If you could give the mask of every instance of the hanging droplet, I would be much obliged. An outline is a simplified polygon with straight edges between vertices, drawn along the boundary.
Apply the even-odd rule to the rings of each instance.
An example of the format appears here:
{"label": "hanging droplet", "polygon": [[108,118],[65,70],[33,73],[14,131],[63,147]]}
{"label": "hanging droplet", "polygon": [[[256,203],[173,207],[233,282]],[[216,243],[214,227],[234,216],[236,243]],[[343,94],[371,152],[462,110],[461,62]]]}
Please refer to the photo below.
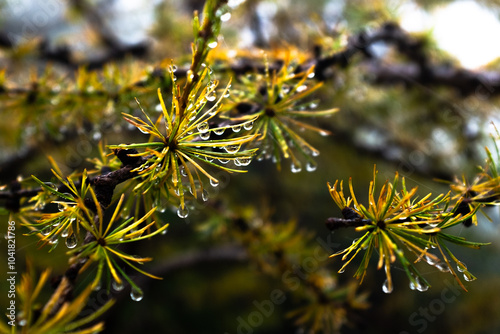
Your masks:
{"label": "hanging droplet", "polygon": [[225,129],[226,128],[218,128],[220,129],[216,129],[212,131],[217,135],[222,135],[224,133]]}
{"label": "hanging droplet", "polygon": [[188,174],[184,167],[183,166],[180,170],[180,174],[185,177],[189,176],[188,175]]}
{"label": "hanging droplet", "polygon": [[392,283],[390,284],[389,285],[389,280],[388,282],[387,278],[383,284],[382,288],[383,292],[388,294],[391,293],[392,293],[393,289]]}
{"label": "hanging droplet", "polygon": [[293,163],[291,165],[291,169],[292,173],[298,173],[302,170],[300,164],[297,164],[297,165]]}
{"label": "hanging droplet", "polygon": [[459,272],[463,272],[467,271],[467,265],[466,267],[465,263],[458,261],[457,264],[457,269]]}
{"label": "hanging droplet", "polygon": [[222,15],[221,14],[220,20],[223,22],[227,22],[231,17],[231,13],[229,12],[226,13]]}
{"label": "hanging droplet", "polygon": [[99,291],[101,288],[101,281],[98,281],[94,287],[91,289],[94,291]]}
{"label": "hanging droplet", "polygon": [[236,133],[240,131],[242,127],[241,125],[234,125],[236,126],[232,126],[232,131]]}
{"label": "hanging droplet", "polygon": [[307,90],[307,86],[306,85],[302,85],[298,87],[297,86],[296,92],[297,92],[299,93],[304,91]]}
{"label": "hanging droplet", "polygon": [[469,282],[472,281],[473,281],[477,278],[475,277],[467,271],[466,270],[463,274],[465,280]]}
{"label": "hanging droplet", "polygon": [[442,272],[449,272],[450,270],[450,269],[446,263],[445,263],[439,262],[441,263],[438,263],[434,266]]}
{"label": "hanging droplet", "polygon": [[166,235],[168,231],[168,227],[166,228],[165,229],[161,231],[161,235]]}
{"label": "hanging droplet", "polygon": [[177,214],[179,217],[184,219],[185,218],[188,216],[189,212],[188,208],[185,206],[183,209],[181,204],[177,210]]}
{"label": "hanging droplet", "polygon": [[176,72],[177,70],[177,66],[176,65],[172,65],[170,68],[171,72]]}
{"label": "hanging droplet", "polygon": [[316,170],[317,168],[317,164],[314,162],[307,162],[306,167],[306,169],[308,172],[312,172]]}
{"label": "hanging droplet", "polygon": [[208,44],[207,46],[212,49],[216,47],[217,47],[218,43],[217,41],[213,41],[209,43]]}
{"label": "hanging droplet", "polygon": [[410,281],[409,286],[411,290],[415,290],[416,288],[416,286],[414,282]]}
{"label": "hanging droplet", "polygon": [[212,102],[216,100],[216,95],[214,94],[212,94],[206,97],[207,99],[207,101]]}
{"label": "hanging droplet", "polygon": [[49,240],[49,244],[53,245],[57,245],[59,240],[57,234],[54,234]]}
{"label": "hanging droplet", "polygon": [[73,233],[66,238],[65,243],[66,247],[70,249],[72,249],[76,247],[78,242],[77,238],[75,233]]}
{"label": "hanging droplet", "polygon": [[430,265],[436,265],[436,261],[431,257],[429,255],[425,255],[425,261]]}
{"label": "hanging droplet", "polygon": [[341,274],[345,272],[345,268],[342,268],[337,272]]}
{"label": "hanging droplet", "polygon": [[253,127],[254,123],[253,121],[251,122],[245,123],[243,126],[244,129],[247,130],[251,130]]}
{"label": "hanging droplet", "polygon": [[70,230],[69,227],[65,228],[61,233],[61,237],[62,237],[66,238],[69,234]]}
{"label": "hanging droplet", "polygon": [[239,151],[240,147],[240,145],[238,144],[234,145],[228,145],[223,148],[225,149],[227,153],[233,154]]}
{"label": "hanging droplet", "polygon": [[307,78],[311,79],[314,78],[315,74],[315,72],[312,72],[308,74],[307,77]]}
{"label": "hanging droplet", "polygon": [[210,137],[210,132],[205,132],[207,133],[202,133],[199,135],[202,140],[208,140]]}
{"label": "hanging droplet", "polygon": [[235,164],[237,162],[239,166],[248,166],[251,162],[251,158],[245,157],[240,157],[235,160]]}
{"label": "hanging droplet", "polygon": [[51,182],[45,182],[44,184],[52,189],[56,191],[58,190],[57,186],[55,184]]}
{"label": "hanging droplet", "polygon": [[118,292],[122,290],[123,290],[124,286],[123,282],[121,282],[119,283],[114,280],[113,280],[112,284],[112,288],[116,291]]}
{"label": "hanging droplet", "polygon": [[58,203],[58,210],[61,212],[65,211],[66,207],[63,203]]}
{"label": "hanging droplet", "polygon": [[229,159],[226,159],[220,158],[218,159],[220,163],[225,164],[227,164],[229,161]]}
{"label": "hanging droplet", "polygon": [[141,301],[143,298],[143,293],[142,291],[138,289],[132,288],[131,293],[130,291],[130,296],[133,301]]}
{"label": "hanging droplet", "polygon": [[202,192],[202,199],[204,202],[208,201],[209,197],[209,194],[207,190],[205,188]]}
{"label": "hanging droplet", "polygon": [[198,132],[199,131],[201,133],[207,133],[205,132],[209,131],[209,126],[207,122],[203,122],[197,125]]}
{"label": "hanging droplet", "polygon": [[216,179],[210,179],[210,185],[213,187],[217,187],[219,185],[219,181]]}
{"label": "hanging droplet", "polygon": [[418,276],[415,278],[416,282],[416,289],[421,292],[424,292],[428,290],[429,288],[429,284],[428,286],[425,282],[421,282]]}

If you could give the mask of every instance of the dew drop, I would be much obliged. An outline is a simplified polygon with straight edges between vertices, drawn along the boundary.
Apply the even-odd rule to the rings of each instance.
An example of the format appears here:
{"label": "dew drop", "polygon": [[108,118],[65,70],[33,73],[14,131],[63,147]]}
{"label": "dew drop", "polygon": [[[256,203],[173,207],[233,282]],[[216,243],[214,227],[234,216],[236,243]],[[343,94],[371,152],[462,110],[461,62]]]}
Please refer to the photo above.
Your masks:
{"label": "dew drop", "polygon": [[123,290],[124,286],[123,282],[119,283],[114,280],[113,280],[112,284],[112,288],[116,291],[118,292],[122,290]]}
{"label": "dew drop", "polygon": [[217,187],[219,185],[219,181],[216,179],[210,179],[210,185],[213,187]]}
{"label": "dew drop", "polygon": [[345,268],[342,268],[337,272],[341,274],[345,272]]}
{"label": "dew drop", "polygon": [[466,270],[463,274],[465,280],[469,282],[472,281],[473,281],[477,278],[475,277],[467,271]]}
{"label": "dew drop", "polygon": [[430,256],[426,255],[425,256],[425,261],[430,265],[436,265],[436,261],[433,260]]}
{"label": "dew drop", "polygon": [[232,126],[232,131],[236,133],[240,131],[242,127],[241,125],[234,125],[236,126]]}
{"label": "dew drop", "polygon": [[209,197],[209,194],[207,190],[205,188],[202,192],[202,199],[204,202],[208,201]]}
{"label": "dew drop", "polygon": [[238,166],[248,166],[251,162],[251,158],[245,157],[240,157],[235,160],[235,164],[236,162],[240,165]]}
{"label": "dew drop", "polygon": [[442,272],[449,272],[450,270],[450,269],[446,263],[445,263],[439,262],[441,263],[438,263],[434,266]]}
{"label": "dew drop", "polygon": [[311,156],[315,157],[319,156],[320,152],[317,150],[312,150],[311,152]]}
{"label": "dew drop", "polygon": [[200,133],[205,133],[209,131],[209,126],[207,122],[203,122],[199,124],[198,124],[197,128]]}
{"label": "dew drop", "polygon": [[52,189],[56,191],[58,190],[57,186],[55,184],[51,182],[45,182],[44,184]]}
{"label": "dew drop", "polygon": [[218,128],[220,129],[216,129],[212,131],[217,135],[222,135],[224,133],[225,129],[226,128]]}
{"label": "dew drop", "polygon": [[419,277],[416,277],[416,289],[421,292],[424,292],[428,290],[429,288],[429,286],[425,283],[420,281]]}
{"label": "dew drop", "polygon": [[223,22],[227,22],[231,17],[231,13],[229,12],[226,13],[222,15],[221,14],[220,20]]}
{"label": "dew drop", "polygon": [[210,132],[205,132],[207,133],[202,133],[200,134],[200,138],[203,140],[208,140],[210,137]]}
{"label": "dew drop", "polygon": [[212,102],[216,100],[216,96],[217,95],[213,94],[211,95],[210,95],[206,97],[207,99],[207,101]]}
{"label": "dew drop", "polygon": [[251,122],[245,123],[243,126],[244,129],[247,130],[251,130],[253,127],[254,123],[253,121]]}
{"label": "dew drop", "polygon": [[314,78],[315,74],[315,72],[312,72],[308,74],[307,78],[311,79]]}
{"label": "dew drop", "polygon": [[320,131],[319,134],[324,137],[327,136],[329,136],[329,132],[325,131]]}
{"label": "dew drop", "polygon": [[101,288],[101,283],[99,280],[96,285],[91,289],[94,291],[99,291]]}
{"label": "dew drop", "polygon": [[74,234],[72,234],[66,238],[65,243],[66,247],[70,249],[72,249],[76,247],[78,242],[76,235],[76,234],[72,233]]}
{"label": "dew drop", "polygon": [[130,293],[130,296],[133,301],[141,301],[143,299],[143,295],[144,296],[142,291],[134,288],[133,287]]}
{"label": "dew drop", "polygon": [[177,66],[176,65],[172,65],[170,69],[171,69],[171,72],[176,72],[177,70]]}
{"label": "dew drop", "polygon": [[57,234],[54,234],[49,241],[49,244],[53,245],[57,245],[59,240]]}
{"label": "dew drop", "polygon": [[187,207],[182,208],[182,206],[181,204],[177,210],[177,214],[179,217],[184,219],[184,218],[188,217],[189,211]]}
{"label": "dew drop", "polygon": [[309,172],[312,172],[316,170],[317,168],[317,164],[313,162],[307,162],[306,166],[306,170]]}
{"label": "dew drop", "polygon": [[162,113],[162,108],[161,104],[157,104],[155,107],[155,111],[160,113],[161,111]]}
{"label": "dew drop", "polygon": [[61,212],[65,211],[66,208],[64,204],[62,203],[58,203],[58,210]]}
{"label": "dew drop", "polygon": [[208,44],[207,46],[212,49],[216,47],[217,47],[218,43],[217,41],[213,41],[209,43]]}
{"label": "dew drop", "polygon": [[386,279],[382,286],[382,288],[383,292],[388,294],[393,292],[393,288],[392,284],[389,284],[389,281]]}
{"label": "dew drop", "polygon": [[229,161],[229,159],[226,159],[220,158],[218,159],[220,163],[225,164],[227,164]]}
{"label": "dew drop", "polygon": [[292,173],[299,173],[302,169],[300,165],[301,164],[297,164],[297,165],[293,163],[291,165],[291,169]]}
{"label": "dew drop", "polygon": [[467,265],[466,267],[465,263],[459,261],[458,263],[457,261],[457,269],[459,272],[463,272],[467,271]]}
{"label": "dew drop", "polygon": [[186,172],[185,168],[181,168],[180,170],[180,174],[185,177],[188,176],[187,171]]}
{"label": "dew drop", "polygon": [[[18,325],[22,327],[27,325],[27,320],[25,319],[21,319],[18,321]],[[19,319],[19,314],[18,317]]]}
{"label": "dew drop", "polygon": [[302,85],[298,87],[297,87],[296,91],[299,93],[304,91],[307,90],[307,86],[306,85]]}
{"label": "dew drop", "polygon": [[416,284],[415,286],[414,282],[410,281],[409,286],[411,290],[415,290],[416,288]]}
{"label": "dew drop", "polygon": [[236,145],[228,145],[223,148],[225,149],[227,153],[233,154],[239,151],[240,147],[240,145],[238,144]]}

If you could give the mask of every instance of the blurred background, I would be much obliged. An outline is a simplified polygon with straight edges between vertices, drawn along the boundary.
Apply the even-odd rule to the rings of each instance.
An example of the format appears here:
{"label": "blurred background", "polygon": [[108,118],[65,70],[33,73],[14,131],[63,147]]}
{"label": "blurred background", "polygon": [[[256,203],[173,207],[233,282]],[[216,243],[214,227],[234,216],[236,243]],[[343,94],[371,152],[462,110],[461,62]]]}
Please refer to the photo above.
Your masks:
{"label": "blurred background", "polygon": [[[337,251],[351,244],[357,233],[346,229],[332,234],[323,226],[326,218],[341,215],[328,193],[327,183],[352,178],[359,199],[365,199],[375,163],[381,179],[392,178],[396,171],[406,178],[408,187],[418,186],[420,194],[448,192],[448,185],[435,179],[451,181],[455,177],[473,178],[477,166],[485,163],[484,145],[493,148],[494,125],[499,126],[500,57],[500,10],[495,1],[431,1],[250,0],[228,2],[234,8],[224,22],[217,47],[210,56],[215,75],[225,82],[224,65],[243,62],[262,63],[262,50],[273,59],[285,50],[304,62],[336,54],[350,48],[358,51],[325,71],[325,85],[315,93],[318,110],[337,107],[341,110],[332,117],[314,119],[313,124],[333,132],[330,137],[304,132],[304,137],[320,151],[315,172],[292,173],[286,162],[280,172],[271,161],[254,161],[245,175],[226,175],[221,187],[212,189],[210,203],[193,211],[187,220],[180,220],[173,211],[165,213],[165,221],[170,222],[169,232],[131,252],[155,257],[145,269],[162,274],[162,282],[137,277],[146,295],[140,303],[131,302],[127,292],[96,292],[92,299],[99,306],[112,295],[121,301],[105,315],[106,333],[308,333],[306,329],[297,329],[287,315],[302,304],[291,292],[258,326],[247,329],[240,326],[256,309],[255,302],[267,300],[274,289],[284,289],[282,280],[267,276],[245,256],[208,260],[199,255],[233,249],[235,241],[216,232],[239,210],[252,210],[252,215],[275,222],[297,221],[298,227],[311,233],[311,248],[330,237]],[[141,136],[121,119],[121,112],[139,112],[134,97],[138,98],[145,109],[155,113],[157,87],[168,85],[158,71],[172,59],[180,68],[190,64],[193,10],[201,10],[204,1],[125,1],[3,0],[0,5],[0,184],[7,184],[19,176],[51,179],[47,155],[52,155],[67,173],[90,166],[86,159],[95,157],[100,140],[110,144],[139,141]],[[499,209],[489,208],[477,227],[456,227],[455,234],[480,242],[493,242],[479,250],[453,249],[479,280],[465,284],[470,292],[456,289],[452,276],[427,267],[421,270],[433,287],[424,293],[410,290],[404,273],[394,263],[395,289],[389,296],[381,291],[384,274],[373,264],[357,293],[367,293],[368,310],[352,310],[341,333],[498,333],[500,329]],[[36,258],[37,268],[52,267],[54,275],[63,273],[68,263],[63,244],[51,253],[38,249],[35,238],[17,236],[19,269],[27,255]],[[336,274],[342,262],[331,258],[324,265],[332,271],[337,286],[352,283],[355,265],[343,274]],[[394,26],[402,28],[402,34],[390,35]]]}

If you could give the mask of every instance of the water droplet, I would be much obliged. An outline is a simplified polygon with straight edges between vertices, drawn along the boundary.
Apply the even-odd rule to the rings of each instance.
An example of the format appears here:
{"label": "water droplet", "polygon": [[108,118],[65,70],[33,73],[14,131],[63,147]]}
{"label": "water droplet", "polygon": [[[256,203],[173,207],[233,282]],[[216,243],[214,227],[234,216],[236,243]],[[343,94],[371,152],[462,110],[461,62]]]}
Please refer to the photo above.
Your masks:
{"label": "water droplet", "polygon": [[138,289],[132,288],[131,293],[130,291],[130,296],[133,301],[141,301],[143,299],[143,295],[144,296],[142,291]]}
{"label": "water droplet", "polygon": [[306,170],[309,172],[312,172],[316,170],[317,168],[317,164],[313,162],[307,162],[306,166]]}
{"label": "water droplet", "polygon": [[44,184],[49,187],[56,191],[59,189],[57,187],[54,183],[50,182],[45,182]]}
{"label": "water droplet", "polygon": [[58,210],[61,212],[65,211],[66,207],[63,203],[58,203]]}
{"label": "water droplet", "polygon": [[312,150],[311,152],[311,156],[315,157],[319,156],[320,152],[317,150]]}
{"label": "water droplet", "polygon": [[228,145],[223,148],[225,149],[227,153],[233,154],[239,151],[240,147],[240,145],[238,144],[234,145]]}
{"label": "water droplet", "polygon": [[116,291],[118,292],[122,290],[123,290],[124,286],[123,282],[119,283],[114,280],[113,280],[112,284],[112,288]]}
{"label": "water droplet", "polygon": [[243,126],[244,129],[247,130],[251,130],[253,127],[254,123],[253,121],[251,122],[245,123]]}
{"label": "water droplet", "polygon": [[315,74],[315,72],[312,72],[308,74],[307,77],[307,78],[311,79],[314,78]]}
{"label": "water droplet", "polygon": [[210,132],[205,132],[207,133],[202,133],[199,135],[202,140],[208,140],[210,137]]}
{"label": "water droplet", "polygon": [[236,133],[240,131],[242,127],[241,125],[235,125],[233,126],[232,127],[232,131]]}
{"label": "water droplet", "polygon": [[144,128],[140,127],[138,127],[139,131],[144,134],[149,134]]}
{"label": "water droplet", "polygon": [[389,281],[386,279],[382,286],[382,288],[383,292],[388,294],[393,292],[393,288],[392,284],[389,284]]}
{"label": "water droplet", "polygon": [[409,286],[411,290],[415,290],[416,288],[416,284],[415,286],[414,282],[410,281]]}
{"label": "water droplet", "polygon": [[205,188],[202,192],[202,199],[204,202],[208,201],[209,197],[209,194],[207,190]]}
{"label": "water droplet", "polygon": [[216,129],[212,131],[217,135],[222,135],[224,133],[225,129],[226,128],[218,128],[220,129]]}
{"label": "water droplet", "polygon": [[227,22],[231,17],[231,13],[229,12],[226,13],[222,15],[221,14],[220,20],[223,22]]}
{"label": "water droplet", "polygon": [[306,90],[307,90],[307,86],[306,85],[303,85],[299,86],[296,90],[296,92],[300,93]]}
{"label": "water droplet", "polygon": [[207,46],[212,49],[216,47],[217,47],[218,43],[217,41],[213,41],[209,43],[208,44]]}
{"label": "water droplet", "polygon": [[345,268],[342,268],[337,272],[341,274],[345,272]]}
{"label": "water droplet", "polygon": [[421,292],[424,292],[428,290],[429,288],[429,286],[425,283],[420,281],[419,277],[417,277],[415,278],[416,282],[416,289]]}
{"label": "water droplet", "polygon": [[212,102],[216,100],[216,95],[214,94],[212,94],[206,97],[207,99],[207,101]]}
{"label": "water droplet", "polygon": [[168,231],[168,228],[165,228],[165,229],[161,231],[161,235],[166,235]]}
{"label": "water droplet", "polygon": [[467,271],[466,270],[463,274],[465,280],[469,282],[472,281],[473,281],[477,278],[475,277]]}
{"label": "water droplet", "polygon": [[182,206],[181,204],[177,210],[177,215],[181,218],[186,218],[188,216],[189,212],[188,208],[185,206],[183,210]]}
{"label": "water droplet", "polygon": [[449,272],[450,270],[450,269],[446,263],[441,262],[439,263],[438,263],[434,266],[442,272]]}
{"label": "water droplet", "polygon": [[70,230],[69,232],[69,228],[70,227],[66,228],[61,232],[61,237],[62,237],[66,238],[69,234]]}
{"label": "water droplet", "polygon": [[198,124],[197,128],[200,133],[207,133],[205,132],[209,131],[209,126],[207,122],[203,122],[199,124]]}
{"label": "water droplet", "polygon": [[70,249],[72,249],[76,247],[78,242],[77,238],[75,233],[72,234],[66,238],[65,243],[66,247]]}
{"label": "water droplet", "polygon": [[329,136],[330,133],[326,131],[320,131],[319,133],[320,135],[326,137],[324,136]]}
{"label": "water droplet", "polygon": [[155,111],[160,113],[161,111],[162,113],[162,108],[161,104],[157,104],[155,107]]}
{"label": "water droplet", "polygon": [[212,187],[217,187],[219,185],[219,181],[216,179],[210,179],[210,183]]}
{"label": "water droplet", "polygon": [[457,261],[457,269],[459,272],[463,272],[467,271],[467,265],[466,267],[465,263],[459,261],[458,263]]}
{"label": "water droplet", "polygon": [[25,319],[19,319],[19,314],[18,317],[19,321],[18,319],[18,324],[21,328],[22,327],[27,325],[27,320]]}
{"label": "water droplet", "polygon": [[171,72],[176,72],[177,70],[177,66],[176,65],[172,65],[170,68]]}
{"label": "water droplet", "polygon": [[237,162],[239,166],[248,166],[251,162],[252,159],[247,157],[240,157],[235,160],[235,164]]}
{"label": "water droplet", "polygon": [[218,159],[220,163],[225,164],[227,164],[229,161],[229,159],[226,159],[220,158]]}
{"label": "water droplet", "polygon": [[53,245],[57,245],[59,240],[57,234],[54,234],[49,241],[49,244]]}
{"label": "water droplet", "polygon": [[300,165],[301,164],[297,164],[297,165],[293,163],[291,165],[291,169],[292,173],[299,173],[302,169]]}
{"label": "water droplet", "polygon": [[180,169],[180,174],[185,177],[188,176],[187,172],[184,167]]}
{"label": "water droplet", "polygon": [[430,265],[436,265],[436,261],[434,259],[427,255],[425,255],[425,261]]}

